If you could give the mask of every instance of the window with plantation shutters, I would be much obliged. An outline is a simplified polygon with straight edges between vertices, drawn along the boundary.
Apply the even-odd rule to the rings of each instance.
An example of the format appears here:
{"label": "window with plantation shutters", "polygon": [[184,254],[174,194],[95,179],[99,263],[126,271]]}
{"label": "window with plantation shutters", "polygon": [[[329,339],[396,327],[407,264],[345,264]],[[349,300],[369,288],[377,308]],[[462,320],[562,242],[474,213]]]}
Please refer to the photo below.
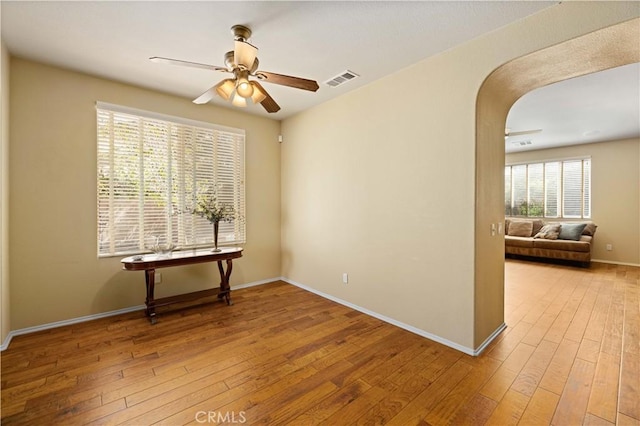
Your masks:
{"label": "window with plantation shutters", "polygon": [[590,192],[591,172],[591,160],[587,158],[570,160],[510,165],[505,166],[505,216],[541,217],[576,219],[591,218],[591,196]]}
{"label": "window with plantation shutters", "polygon": [[143,252],[156,243],[172,243],[181,248],[213,245],[213,226],[205,219],[191,213],[199,196],[215,192],[219,202],[232,206],[238,219],[228,222],[220,222],[219,244],[237,244],[246,242],[245,230],[244,147],[245,131],[157,114],[99,102],[97,106],[98,230],[98,256],[120,255]]}

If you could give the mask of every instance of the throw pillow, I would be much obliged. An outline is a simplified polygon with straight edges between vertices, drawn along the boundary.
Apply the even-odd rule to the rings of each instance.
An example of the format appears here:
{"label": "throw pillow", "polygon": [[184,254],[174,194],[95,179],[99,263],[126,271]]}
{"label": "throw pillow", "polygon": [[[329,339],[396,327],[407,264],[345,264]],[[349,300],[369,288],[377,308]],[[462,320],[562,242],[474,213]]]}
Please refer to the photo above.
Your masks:
{"label": "throw pillow", "polygon": [[560,229],[560,224],[548,224],[543,226],[540,230],[533,238],[538,238],[554,240],[558,238]]}
{"label": "throw pillow", "polygon": [[509,225],[508,234],[510,236],[527,237],[531,237],[533,228],[533,223],[530,221],[511,221]]}
{"label": "throw pillow", "polygon": [[586,226],[586,223],[577,223],[573,224],[563,223],[560,228],[559,239],[579,241],[583,231]]}
{"label": "throw pillow", "polygon": [[543,220],[541,219],[533,219],[532,222],[532,227],[533,227],[531,235],[534,235],[538,233],[542,228],[545,224]]}
{"label": "throw pillow", "polygon": [[588,222],[586,225],[586,226],[583,231],[583,235],[594,236],[597,226],[596,224],[592,222]]}

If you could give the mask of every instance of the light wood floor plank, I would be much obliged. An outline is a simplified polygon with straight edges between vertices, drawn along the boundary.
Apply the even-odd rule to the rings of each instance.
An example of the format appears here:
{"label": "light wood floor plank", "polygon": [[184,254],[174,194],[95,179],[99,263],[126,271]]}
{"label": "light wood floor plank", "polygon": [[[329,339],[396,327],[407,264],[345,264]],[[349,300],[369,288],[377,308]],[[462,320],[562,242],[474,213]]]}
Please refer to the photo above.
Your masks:
{"label": "light wood floor plank", "polygon": [[509,390],[504,397],[498,404],[491,416],[485,424],[493,426],[500,426],[517,425],[523,415],[530,398],[516,391]]}
{"label": "light wood floor plank", "polygon": [[620,366],[620,359],[609,354],[601,352],[597,363],[587,411],[591,414],[615,424],[617,414]]}
{"label": "light wood floor plank", "polygon": [[576,356],[579,344],[575,342],[567,340],[563,340],[559,345],[540,383],[540,387],[560,395],[563,390]]}
{"label": "light wood floor plank", "polygon": [[640,420],[640,355],[633,353],[624,352],[622,358],[619,397],[619,404],[618,411],[628,417]]}
{"label": "light wood floor plank", "polygon": [[570,425],[582,423],[586,415],[587,407],[595,370],[595,364],[576,358],[568,378],[559,402],[552,422],[559,425],[564,424]]}
{"label": "light wood floor plank", "polygon": [[537,388],[531,398],[518,424],[525,426],[531,426],[551,424],[554,413],[559,400],[559,396],[542,388]]}

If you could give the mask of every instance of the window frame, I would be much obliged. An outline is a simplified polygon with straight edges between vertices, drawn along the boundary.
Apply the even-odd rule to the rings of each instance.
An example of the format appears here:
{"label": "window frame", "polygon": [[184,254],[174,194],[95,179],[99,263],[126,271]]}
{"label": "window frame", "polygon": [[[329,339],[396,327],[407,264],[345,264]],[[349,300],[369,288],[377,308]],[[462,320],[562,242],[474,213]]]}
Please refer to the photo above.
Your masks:
{"label": "window frame", "polygon": [[[592,176],[592,160],[590,156],[575,157],[521,162],[506,163],[504,175],[505,181],[505,217],[516,218],[544,218],[566,220],[576,220],[591,219],[592,215],[591,203],[593,195],[591,190]],[[565,163],[574,163],[580,161],[580,215],[565,215]],[[542,198],[541,215],[529,215],[530,197],[529,167],[542,164]],[[525,187],[527,210],[527,215],[512,213],[517,209],[516,202],[517,194],[515,193],[513,180],[514,176],[513,167],[525,166]],[[549,193],[550,188],[547,179],[547,165],[553,165],[558,168],[556,193],[557,201],[557,215],[548,215]],[[511,184],[507,190],[507,173]],[[507,194],[511,197],[509,207],[507,203]],[[508,208],[512,214],[507,214]],[[584,173],[588,173],[586,179]]]}
{"label": "window frame", "polygon": [[[219,199],[232,205],[238,218],[228,223],[220,222],[219,245],[236,245],[246,243],[245,209],[246,139],[245,130],[98,101],[96,105],[96,156],[97,254],[99,258],[127,255],[150,251],[150,238],[158,238],[158,227],[164,227],[165,239],[183,249],[213,246],[213,227],[206,219],[190,214],[197,198],[207,191],[217,190]],[[118,211],[118,204],[112,200],[118,197],[114,182],[118,179],[115,166],[116,146],[114,116],[121,120],[127,120],[141,129],[147,125],[153,125],[159,131],[150,135],[141,130],[118,140],[121,149],[139,150],[133,159],[123,160],[120,171],[139,167],[138,173],[133,177],[127,176],[126,195],[120,195],[119,201],[132,205],[137,203],[133,199],[138,197],[137,206],[130,209],[136,213],[127,212],[127,220],[138,216],[128,238],[118,238],[116,230],[120,226],[114,218],[114,211]],[[164,191],[154,191],[153,196],[164,212],[159,215],[151,212],[147,217],[149,199],[149,166],[154,167],[160,164],[165,168],[165,175],[156,179],[166,193],[157,198]],[[183,152],[181,159],[172,157],[175,150]],[[144,229],[153,230],[153,234],[146,234]],[[151,162],[150,156],[158,157]],[[123,248],[123,240],[128,247]],[[161,156],[157,154],[164,149]]]}

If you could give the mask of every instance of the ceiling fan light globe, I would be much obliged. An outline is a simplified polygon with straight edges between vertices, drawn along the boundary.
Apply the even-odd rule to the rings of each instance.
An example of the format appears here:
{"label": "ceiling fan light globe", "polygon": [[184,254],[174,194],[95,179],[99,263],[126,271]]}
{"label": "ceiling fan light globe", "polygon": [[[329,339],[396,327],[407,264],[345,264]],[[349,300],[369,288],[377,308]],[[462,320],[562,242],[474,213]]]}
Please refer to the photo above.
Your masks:
{"label": "ceiling fan light globe", "polygon": [[252,86],[248,80],[239,80],[236,89],[237,94],[245,98],[249,98],[253,95],[254,91],[254,87]]}
{"label": "ceiling fan light globe", "polygon": [[254,104],[257,104],[262,102],[267,96],[259,87],[252,82],[251,81],[251,85],[253,88],[253,93],[251,96],[251,98]]}
{"label": "ceiling fan light globe", "polygon": [[235,84],[233,80],[231,79],[227,79],[223,81],[216,87],[216,93],[221,97],[226,100],[229,100],[231,97],[235,88]]}
{"label": "ceiling fan light globe", "polygon": [[235,93],[233,96],[232,100],[232,104],[237,107],[246,107],[247,105],[246,99],[238,94],[239,93]]}

